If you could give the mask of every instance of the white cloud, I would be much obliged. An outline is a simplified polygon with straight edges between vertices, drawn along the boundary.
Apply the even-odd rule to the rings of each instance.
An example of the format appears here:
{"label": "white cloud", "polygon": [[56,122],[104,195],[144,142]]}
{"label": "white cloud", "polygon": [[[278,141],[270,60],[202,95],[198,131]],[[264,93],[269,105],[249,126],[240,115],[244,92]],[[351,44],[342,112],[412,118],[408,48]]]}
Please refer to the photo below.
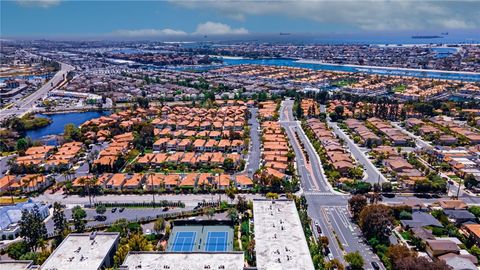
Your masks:
{"label": "white cloud", "polygon": [[243,19],[249,16],[276,15],[309,20],[327,24],[334,24],[355,29],[372,30],[404,30],[449,28],[453,29],[470,28],[480,28],[480,1],[476,0],[443,1],[425,0],[345,0],[341,1],[325,0],[307,0],[249,1],[227,0],[217,1],[191,0],[189,1],[173,1],[173,3],[192,9],[215,9],[229,18],[238,18]]}
{"label": "white cloud", "polygon": [[243,28],[233,28],[230,26],[226,24],[216,22],[212,22],[208,22],[202,23],[197,26],[196,31],[192,34],[205,35],[221,35],[242,34],[248,34],[248,30],[242,27]]}
{"label": "white cloud", "polygon": [[114,32],[113,34],[118,36],[129,37],[146,37],[167,36],[178,36],[187,35],[187,33],[183,31],[170,29],[140,29],[132,30],[122,29]]}
{"label": "white cloud", "polygon": [[27,7],[41,7],[46,8],[57,5],[60,3],[60,0],[15,0],[19,5]]}

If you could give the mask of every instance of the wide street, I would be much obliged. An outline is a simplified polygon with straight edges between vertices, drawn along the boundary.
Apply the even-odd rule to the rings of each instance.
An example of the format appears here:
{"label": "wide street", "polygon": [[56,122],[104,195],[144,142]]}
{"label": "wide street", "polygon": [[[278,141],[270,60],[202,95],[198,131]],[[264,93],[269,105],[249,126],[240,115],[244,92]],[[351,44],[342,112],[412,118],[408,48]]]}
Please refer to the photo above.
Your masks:
{"label": "wide street", "polygon": [[[376,255],[371,252],[369,246],[362,241],[360,237],[361,233],[354,223],[350,221],[350,214],[347,209],[348,201],[348,195],[344,195],[338,192],[334,191],[323,172],[322,164],[318,155],[303,131],[299,122],[294,120],[292,106],[293,108],[293,100],[283,100],[280,110],[280,122],[285,129],[296,155],[297,166],[301,181],[303,192],[309,205],[308,212],[313,221],[317,221],[322,229],[322,233],[329,238],[329,248],[334,258],[345,264],[344,255],[349,252],[359,251],[365,261],[365,269],[371,269],[371,261],[375,261],[380,265],[382,265]],[[305,149],[309,162],[306,162],[306,158],[294,133],[297,133]],[[318,236],[318,232],[314,233]]]}
{"label": "wide street", "polygon": [[[197,206],[199,202],[205,201],[206,202],[212,202],[220,200],[229,200],[227,196],[223,194],[181,194],[177,195],[171,194],[155,194],[155,200],[156,202],[164,200],[171,201],[180,201],[184,202],[186,206]],[[52,194],[47,191],[36,197],[32,197],[33,201],[48,203],[52,204],[55,202],[60,202],[66,205],[80,205],[89,204],[89,196],[69,195],[67,196],[60,192]],[[127,194],[123,195],[104,195],[92,197],[93,202],[98,203],[150,203],[154,200],[152,194],[139,195],[131,194]],[[263,198],[263,196],[259,194],[237,194],[237,196],[245,196],[247,200],[252,200],[256,198]]]}
{"label": "wide street", "polygon": [[[282,104],[280,110],[280,122],[287,134],[296,156],[296,165],[302,181],[302,188],[304,192],[311,192],[332,193],[334,192],[325,175],[319,158],[310,142],[304,133],[299,122],[294,120],[292,112],[293,100],[285,100]],[[307,158],[300,144],[303,144],[305,152],[307,153]],[[299,138],[301,142],[298,141]]]}
{"label": "wide street", "polygon": [[68,72],[73,71],[74,67],[70,65],[64,63],[60,63],[62,68],[46,83],[35,92],[31,94],[23,99],[15,101],[13,107],[8,109],[4,109],[0,111],[0,121],[12,116],[20,116],[31,111],[35,106],[35,102],[39,100],[45,96],[51,90],[57,87],[60,83],[64,81]]}

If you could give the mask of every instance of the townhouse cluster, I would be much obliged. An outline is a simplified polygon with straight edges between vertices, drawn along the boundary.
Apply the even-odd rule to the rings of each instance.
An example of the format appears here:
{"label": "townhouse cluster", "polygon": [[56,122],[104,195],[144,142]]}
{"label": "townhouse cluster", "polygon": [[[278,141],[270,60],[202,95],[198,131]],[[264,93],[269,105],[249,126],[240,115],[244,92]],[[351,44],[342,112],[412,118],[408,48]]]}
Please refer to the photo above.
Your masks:
{"label": "townhouse cluster", "polygon": [[424,174],[413,165],[408,162],[395,148],[391,146],[381,145],[371,150],[375,153],[383,157],[382,163],[388,172],[393,176],[395,180],[399,182],[399,188],[406,190],[413,190],[417,181],[425,180],[426,178]]}
{"label": "townhouse cluster", "polygon": [[43,190],[50,186],[55,181],[49,176],[45,176],[41,174],[25,174],[23,175],[6,175],[0,179],[0,193],[17,193],[15,192],[29,193]]}
{"label": "townhouse cluster", "polygon": [[253,181],[248,177],[244,175],[232,175],[220,173],[216,174],[212,173],[195,173],[175,174],[153,173],[133,173],[129,174],[123,173],[105,173],[98,176],[90,175],[78,177],[71,183],[74,189],[96,186],[101,188],[106,191],[119,192],[125,192],[142,190],[146,191],[155,192],[164,191],[169,192],[177,189],[184,190],[192,189],[205,190],[219,190],[223,191],[231,187],[235,187],[240,190],[250,190],[253,186]]}
{"label": "townhouse cluster", "polygon": [[98,157],[94,161],[93,165],[100,171],[113,171],[124,164],[117,164],[120,158],[128,154],[132,149],[132,143],[134,139],[134,136],[132,132],[125,133],[114,136],[112,140],[105,149],[100,151]]}
{"label": "townhouse cluster", "polygon": [[261,123],[262,149],[262,164],[265,168],[264,172],[268,176],[272,176],[279,179],[288,179],[287,171],[291,161],[289,158],[289,153],[291,149],[284,131],[278,122],[274,121],[265,121]]}
{"label": "townhouse cluster", "polygon": [[445,132],[438,128],[434,126],[429,122],[416,118],[409,118],[405,120],[405,125],[407,129],[412,130],[416,134],[428,140],[435,141],[436,144],[443,145],[452,145],[458,143],[458,139],[450,134]]}
{"label": "townhouse cluster", "polygon": [[311,99],[302,99],[301,102],[300,106],[301,106],[303,113],[303,115],[315,116],[319,114],[320,112],[320,108],[315,100]]}
{"label": "townhouse cluster", "polygon": [[410,141],[410,139],[408,136],[398,129],[394,127],[389,123],[388,122],[378,118],[374,117],[366,119],[366,122],[371,125],[380,133],[387,137],[390,142],[395,146],[403,146],[407,145]]}
{"label": "townhouse cluster", "polygon": [[347,176],[351,169],[355,168],[355,163],[350,154],[346,150],[344,146],[336,136],[327,128],[326,124],[315,118],[311,118],[306,121],[308,126],[313,133],[317,140],[322,146],[325,150],[326,155],[332,167],[342,175]]}
{"label": "townhouse cluster", "polygon": [[458,137],[466,138],[469,144],[474,145],[480,143],[480,132],[477,131],[463,124],[459,123],[450,117],[446,116],[437,116],[430,118],[430,121],[437,125],[442,127],[447,128],[454,134]]}
{"label": "townhouse cluster", "polygon": [[375,133],[365,126],[365,122],[352,118],[350,118],[345,121],[346,126],[355,134],[361,139],[356,143],[359,143],[363,145],[378,145],[382,143],[382,139],[378,136]]}
{"label": "townhouse cluster", "polygon": [[152,123],[156,128],[161,129],[167,128],[173,131],[182,130],[186,131],[190,130],[195,131],[217,130],[221,131],[225,134],[231,131],[242,131],[245,125],[247,108],[245,105],[233,105],[229,106],[224,106],[217,109],[195,108],[184,106],[177,106],[173,107],[165,106],[161,108],[161,117],[153,120]]}
{"label": "townhouse cluster", "polygon": [[25,165],[25,166],[32,165],[42,167],[47,171],[51,171],[58,168],[69,168],[76,162],[80,155],[80,154],[84,152],[83,145],[81,142],[76,142],[72,142],[66,143],[61,146],[57,148],[53,146],[36,146],[28,148],[23,156],[19,156],[15,159],[15,163],[20,166]]}
{"label": "townhouse cluster", "polygon": [[161,113],[161,117],[153,119],[152,123],[155,128],[155,135],[158,139],[154,142],[153,147],[154,153],[149,153],[139,158],[137,162],[150,167],[160,166],[165,163],[172,165],[176,165],[183,164],[194,168],[205,167],[217,167],[222,165],[226,159],[231,159],[235,167],[238,167],[242,161],[242,156],[245,149],[245,140],[244,128],[246,124],[246,119],[247,107],[244,105],[233,105],[229,106],[224,106],[217,109],[212,109],[181,107],[163,107]]}
{"label": "townhouse cluster", "polygon": [[271,120],[273,120],[278,114],[279,105],[277,102],[273,101],[263,101],[265,102],[260,102],[258,105],[259,109],[258,112],[260,119]]}

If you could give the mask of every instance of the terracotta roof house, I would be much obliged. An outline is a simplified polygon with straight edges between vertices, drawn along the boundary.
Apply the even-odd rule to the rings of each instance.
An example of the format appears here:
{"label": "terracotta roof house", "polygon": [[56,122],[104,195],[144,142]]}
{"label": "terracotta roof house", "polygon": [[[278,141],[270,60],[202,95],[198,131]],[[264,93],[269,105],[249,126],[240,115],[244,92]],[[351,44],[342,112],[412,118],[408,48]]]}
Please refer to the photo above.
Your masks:
{"label": "terracotta roof house", "polygon": [[243,190],[250,190],[252,187],[253,189],[253,181],[248,176],[244,175],[236,175],[235,178],[236,185],[238,189]]}

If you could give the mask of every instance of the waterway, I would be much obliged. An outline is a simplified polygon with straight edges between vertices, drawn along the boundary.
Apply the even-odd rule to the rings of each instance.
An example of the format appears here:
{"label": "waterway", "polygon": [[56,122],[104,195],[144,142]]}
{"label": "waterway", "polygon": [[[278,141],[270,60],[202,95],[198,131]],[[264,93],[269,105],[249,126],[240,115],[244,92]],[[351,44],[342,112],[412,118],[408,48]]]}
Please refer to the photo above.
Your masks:
{"label": "waterway", "polygon": [[480,82],[480,73],[453,73],[438,71],[414,70],[399,69],[393,68],[371,67],[341,65],[314,63],[310,63],[300,62],[294,59],[284,59],[280,58],[268,59],[236,59],[224,58],[223,61],[224,65],[258,64],[259,65],[287,66],[292,67],[306,68],[314,70],[336,71],[349,72],[360,72],[364,73],[385,75],[406,76],[422,78],[429,78],[449,80],[459,80],[476,82]]}
{"label": "waterway", "polygon": [[50,145],[55,145],[56,143],[54,136],[63,134],[65,125],[71,123],[78,126],[89,120],[110,114],[110,111],[91,111],[87,112],[73,112],[69,113],[49,114],[39,114],[36,116],[50,118],[53,122],[49,125],[39,129],[27,131],[25,135],[34,140],[41,140],[45,142]]}

